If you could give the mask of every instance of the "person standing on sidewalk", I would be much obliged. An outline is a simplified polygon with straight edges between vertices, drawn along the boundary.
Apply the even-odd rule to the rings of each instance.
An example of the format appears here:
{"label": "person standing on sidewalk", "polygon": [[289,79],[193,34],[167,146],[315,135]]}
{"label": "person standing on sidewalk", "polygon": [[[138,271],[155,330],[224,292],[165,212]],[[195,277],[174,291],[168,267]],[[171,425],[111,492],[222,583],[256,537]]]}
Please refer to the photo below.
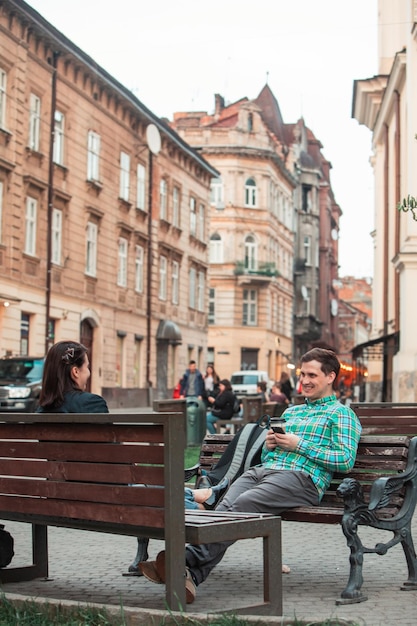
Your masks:
{"label": "person standing on sidewalk", "polygon": [[[317,506],[329,486],[334,472],[347,472],[354,466],[361,430],[360,422],[352,410],[338,402],[332,387],[341,367],[334,351],[315,347],[302,356],[300,380],[306,404],[289,407],[284,413],[285,422],[282,434],[271,429],[267,433],[260,464],[248,470],[232,484],[216,510],[251,513],[267,513],[279,515],[282,511],[300,506]],[[208,576],[212,570],[222,559],[227,549],[233,541],[187,546],[185,577],[187,603],[192,603],[196,595],[196,589]],[[165,552],[161,551],[155,560],[139,564],[142,572],[150,581],[160,584],[165,582]]]}
{"label": "person standing on sidewalk", "polygon": [[180,398],[192,397],[196,397],[200,400],[202,400],[204,393],[205,388],[204,381],[203,377],[201,373],[197,368],[196,362],[192,359],[189,363],[189,367],[186,371],[181,381]]}

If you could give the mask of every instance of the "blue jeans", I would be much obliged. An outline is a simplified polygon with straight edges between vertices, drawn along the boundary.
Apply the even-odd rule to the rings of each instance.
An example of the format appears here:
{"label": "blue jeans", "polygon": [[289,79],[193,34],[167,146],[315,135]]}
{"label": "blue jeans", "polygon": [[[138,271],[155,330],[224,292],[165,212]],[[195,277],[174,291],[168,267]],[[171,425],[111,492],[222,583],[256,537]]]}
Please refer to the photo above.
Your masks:
{"label": "blue jeans", "polygon": [[206,415],[206,420],[207,430],[208,430],[210,434],[216,434],[216,429],[214,424],[215,424],[218,419],[218,417],[213,415],[209,410]]}

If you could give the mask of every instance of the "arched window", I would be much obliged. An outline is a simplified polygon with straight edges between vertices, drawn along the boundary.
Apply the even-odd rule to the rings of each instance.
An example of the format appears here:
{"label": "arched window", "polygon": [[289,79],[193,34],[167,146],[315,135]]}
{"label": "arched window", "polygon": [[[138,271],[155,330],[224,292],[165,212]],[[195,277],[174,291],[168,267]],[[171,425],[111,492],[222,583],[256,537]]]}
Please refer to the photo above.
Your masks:
{"label": "arched window", "polygon": [[257,189],[255,180],[252,178],[246,179],[245,188],[245,207],[257,207]]}
{"label": "arched window", "polygon": [[220,235],[218,233],[214,233],[210,238],[209,257],[209,263],[223,263],[223,242]]}
{"label": "arched window", "polygon": [[257,271],[257,244],[254,235],[247,235],[245,239],[245,269],[252,271]]}

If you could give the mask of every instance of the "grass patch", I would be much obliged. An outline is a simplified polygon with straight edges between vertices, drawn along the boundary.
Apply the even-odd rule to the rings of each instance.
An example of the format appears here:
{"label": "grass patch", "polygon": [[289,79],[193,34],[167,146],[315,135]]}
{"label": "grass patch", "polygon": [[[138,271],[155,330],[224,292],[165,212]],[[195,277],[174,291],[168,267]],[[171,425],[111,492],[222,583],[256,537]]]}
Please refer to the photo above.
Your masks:
{"label": "grass patch", "polygon": [[41,604],[34,601],[25,601],[13,603],[3,596],[0,602],[0,626],[125,626],[126,624],[122,612],[115,620],[114,616],[109,616],[104,608],[100,609],[90,607],[64,607],[59,605],[44,603]]}
{"label": "grass patch", "polygon": [[[105,608],[79,606],[75,607],[64,607],[59,605],[29,601],[10,602],[3,594],[0,598],[0,626],[129,626],[130,620],[126,621],[122,607],[118,615],[109,615]],[[201,620],[185,616],[175,616],[169,611],[166,616],[159,621],[159,626],[205,626],[209,624],[213,626],[264,626],[261,615],[256,622],[232,614],[214,615]],[[299,621],[295,617],[292,622],[285,618],[282,622],[287,626],[360,626],[355,622],[331,618],[318,622]],[[153,626],[158,623],[155,617],[152,621]],[[281,623],[281,618],[277,618],[277,625]]]}
{"label": "grass patch", "polygon": [[184,457],[185,463],[185,468],[191,467],[193,466],[198,462],[200,454],[200,446],[190,446],[185,449],[185,459]]}

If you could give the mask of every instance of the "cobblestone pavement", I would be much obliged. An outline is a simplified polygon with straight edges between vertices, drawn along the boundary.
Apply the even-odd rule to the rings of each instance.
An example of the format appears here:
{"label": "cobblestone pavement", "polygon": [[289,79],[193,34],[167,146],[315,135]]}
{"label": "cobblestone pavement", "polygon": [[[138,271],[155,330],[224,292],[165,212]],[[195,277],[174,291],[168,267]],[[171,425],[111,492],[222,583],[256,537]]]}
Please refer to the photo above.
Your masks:
{"label": "cobblestone pavement", "polygon": [[[400,587],[407,577],[405,558],[401,546],[396,546],[383,556],[365,555],[363,591],[369,596],[368,601],[359,604],[336,606],[335,601],[346,584],[348,572],[348,550],[340,526],[283,522],[283,561],[291,566],[291,574],[283,576],[283,613],[285,617],[306,621],[324,620],[332,617],[351,621],[362,626],[415,626],[417,619],[417,591],[400,591]],[[153,584],[143,578],[122,576],[136,552],[136,539],[130,537],[51,527],[49,531],[50,579],[2,585],[5,594],[22,594],[31,598],[62,599],[105,605],[132,607],[142,610],[164,610],[164,586]],[[194,604],[186,609],[201,615],[258,602],[262,596],[262,558],[261,539],[241,540],[230,548],[223,560],[199,588]],[[31,549],[30,525],[5,521],[6,527],[15,538],[15,555],[12,566],[27,564]],[[384,534],[371,529],[364,529],[371,546],[380,541]],[[151,540],[150,557],[154,557],[163,546],[163,542]],[[265,618],[269,623],[280,624],[281,619]],[[417,521],[414,519],[414,536],[417,536]]]}

